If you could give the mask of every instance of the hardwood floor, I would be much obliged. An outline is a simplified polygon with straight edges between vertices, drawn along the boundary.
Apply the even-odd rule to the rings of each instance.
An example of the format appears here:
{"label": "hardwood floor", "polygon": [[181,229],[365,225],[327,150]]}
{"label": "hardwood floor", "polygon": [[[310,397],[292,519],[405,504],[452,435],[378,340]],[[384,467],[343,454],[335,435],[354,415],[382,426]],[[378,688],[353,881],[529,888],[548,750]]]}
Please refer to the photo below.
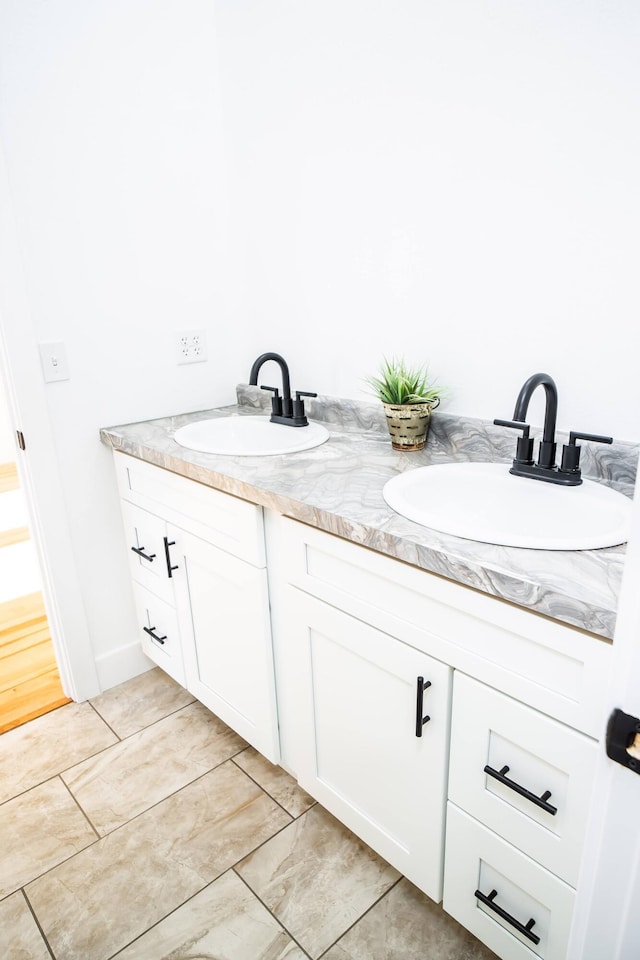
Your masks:
{"label": "hardwood floor", "polygon": [[[42,596],[39,591],[0,603],[0,734],[8,730],[71,701],[64,695],[61,685]],[[0,531],[0,549],[29,539],[29,529],[23,526]],[[14,464],[0,465],[0,494],[17,489],[19,485]]]}
{"label": "hardwood floor", "polygon": [[0,464],[0,493],[18,489],[19,483],[17,472],[17,468],[15,463],[10,463],[6,464]]}
{"label": "hardwood floor", "polygon": [[0,733],[69,702],[62,690],[49,632],[46,614],[41,593],[35,593],[0,604]]}
{"label": "hardwood floor", "polygon": [[28,527],[24,526],[5,531],[0,531],[0,547],[7,546],[28,540],[30,536]]}

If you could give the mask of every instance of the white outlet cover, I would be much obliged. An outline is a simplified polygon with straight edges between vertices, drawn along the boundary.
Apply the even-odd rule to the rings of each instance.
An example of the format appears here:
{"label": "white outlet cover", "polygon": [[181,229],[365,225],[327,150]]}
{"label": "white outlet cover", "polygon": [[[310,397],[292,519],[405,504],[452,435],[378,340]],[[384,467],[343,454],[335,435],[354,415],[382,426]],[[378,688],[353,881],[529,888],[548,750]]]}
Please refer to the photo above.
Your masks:
{"label": "white outlet cover", "polygon": [[176,360],[177,364],[184,364],[207,361],[207,353],[206,332],[202,329],[196,329],[194,330],[174,331],[174,339]]}

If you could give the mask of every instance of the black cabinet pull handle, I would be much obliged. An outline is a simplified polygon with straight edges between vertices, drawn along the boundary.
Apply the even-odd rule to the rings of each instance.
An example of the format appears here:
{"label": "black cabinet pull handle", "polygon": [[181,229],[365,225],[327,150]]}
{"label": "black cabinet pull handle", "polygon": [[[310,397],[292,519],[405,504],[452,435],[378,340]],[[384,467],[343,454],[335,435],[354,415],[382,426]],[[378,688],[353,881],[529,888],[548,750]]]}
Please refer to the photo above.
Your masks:
{"label": "black cabinet pull handle", "polygon": [[496,770],[489,765],[485,765],[484,772],[552,815],[556,815],[557,811],[557,807],[547,802],[551,795],[551,791],[547,790],[539,797],[513,780],[506,777],[506,773],[508,773],[510,768],[506,765],[502,767],[500,771]]}
{"label": "black cabinet pull handle", "polygon": [[161,637],[154,632],[156,628],[151,626],[151,628],[144,626],[143,631],[150,635],[151,638],[162,645],[166,642],[167,636],[165,635]]}
{"label": "black cabinet pull handle", "polygon": [[175,541],[168,541],[168,539],[165,535],[164,540],[165,555],[167,570],[167,574],[169,578],[172,578],[172,572],[177,569],[178,569],[178,565],[171,565],[170,548],[171,546],[175,545]]}
{"label": "black cabinet pull handle", "polygon": [[152,563],[157,554],[146,554],[144,551],[145,547],[131,547],[131,550],[135,553],[140,557],[148,561]]}
{"label": "black cabinet pull handle", "polygon": [[415,737],[422,737],[423,731],[423,726],[430,720],[430,716],[423,716],[423,699],[424,691],[431,686],[431,681],[426,681],[420,675],[417,679],[416,716],[416,720]]}
{"label": "black cabinet pull handle", "polygon": [[525,926],[501,907],[493,901],[497,895],[497,891],[493,889],[488,896],[477,889],[474,894],[474,896],[517,930],[526,938],[536,945],[540,943],[540,937],[533,933],[532,929],[535,924],[535,919],[530,919]]}

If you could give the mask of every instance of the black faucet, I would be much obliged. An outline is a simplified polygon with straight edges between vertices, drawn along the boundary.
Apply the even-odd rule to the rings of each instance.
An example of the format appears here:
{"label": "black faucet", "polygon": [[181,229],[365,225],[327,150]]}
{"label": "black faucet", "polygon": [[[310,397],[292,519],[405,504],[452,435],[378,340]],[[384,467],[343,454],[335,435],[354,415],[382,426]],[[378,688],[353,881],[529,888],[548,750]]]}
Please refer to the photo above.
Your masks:
{"label": "black faucet", "polygon": [[278,387],[262,386],[261,389],[271,391],[273,395],[271,403],[272,409],[270,422],[299,427],[309,425],[305,414],[303,397],[317,397],[316,393],[300,391],[296,391],[295,399],[291,399],[290,378],[288,366],[283,357],[277,353],[269,352],[260,355],[254,362],[251,368],[249,380],[250,385],[257,385],[259,372],[263,364],[270,360],[276,361],[280,367],[282,378],[282,397],[280,397]]}
{"label": "black faucet", "polygon": [[[495,419],[494,424],[522,430],[522,435],[517,442],[516,456],[509,472],[514,475],[570,486],[575,486],[582,483],[579,461],[581,448],[575,443],[578,439],[611,444],[614,438],[584,433],[570,432],[569,443],[563,445],[562,457],[560,468],[556,464],[556,444],[555,437],[558,399],[556,385],[552,377],[544,373],[538,373],[531,376],[523,385],[517,398],[512,421]],[[546,404],[542,439],[539,444],[538,459],[534,464],[533,455],[534,440],[529,436],[530,428],[526,421],[529,402],[534,391],[540,384],[544,387]]]}

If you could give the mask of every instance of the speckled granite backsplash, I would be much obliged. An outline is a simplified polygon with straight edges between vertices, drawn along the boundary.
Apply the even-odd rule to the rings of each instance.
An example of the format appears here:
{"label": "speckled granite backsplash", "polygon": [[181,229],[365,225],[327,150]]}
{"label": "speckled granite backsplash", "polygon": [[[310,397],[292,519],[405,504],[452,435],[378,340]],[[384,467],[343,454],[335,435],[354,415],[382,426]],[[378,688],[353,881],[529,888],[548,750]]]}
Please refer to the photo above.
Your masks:
{"label": "speckled granite backsplash", "polygon": [[[270,411],[270,395],[256,387],[239,385],[236,405],[103,429],[100,437],[108,446],[204,484],[239,497],[453,581],[608,640],[613,638],[626,546],[577,551],[536,550],[502,546],[455,537],[419,525],[393,512],[381,494],[386,481],[406,470],[425,465],[468,460],[509,462],[513,458],[516,439],[513,432],[481,420],[434,413],[426,449],[416,452],[397,452],[392,449],[381,405],[322,396],[305,402],[309,419],[325,424],[331,438],[321,446],[286,456],[242,457],[200,453],[180,446],[174,441],[175,430],[190,422],[211,418],[262,414]],[[634,487],[640,444],[618,443],[611,446],[584,443],[582,465],[585,477],[607,483],[631,497]]]}
{"label": "speckled granite backsplash", "polygon": [[[429,463],[446,462],[457,460],[508,462],[515,456],[517,433],[507,428],[497,427],[490,421],[454,416],[439,411],[432,416],[428,440]],[[595,481],[601,481],[630,497],[633,497],[640,447],[640,443],[616,442],[614,437],[614,444],[608,445],[581,441],[581,467],[583,476]],[[309,419],[350,429],[370,431],[387,437],[388,431],[381,403],[362,402],[326,396],[305,400],[305,407]],[[270,409],[270,395],[258,387],[237,385],[237,404],[269,413]],[[568,433],[556,431],[558,451],[569,439]],[[531,436],[538,440],[542,432],[541,428],[531,430]],[[413,452],[405,456],[420,457],[419,453]],[[410,465],[418,464],[414,458]]]}

